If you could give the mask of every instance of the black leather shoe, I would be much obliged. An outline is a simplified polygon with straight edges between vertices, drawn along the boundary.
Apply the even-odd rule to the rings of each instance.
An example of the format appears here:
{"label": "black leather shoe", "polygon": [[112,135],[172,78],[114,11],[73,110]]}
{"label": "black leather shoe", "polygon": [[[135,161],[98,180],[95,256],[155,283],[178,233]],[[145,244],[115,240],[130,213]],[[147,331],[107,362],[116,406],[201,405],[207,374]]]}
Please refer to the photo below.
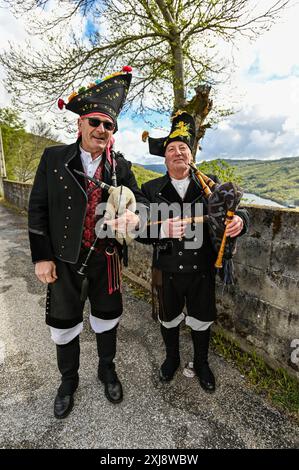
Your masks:
{"label": "black leather shoe", "polygon": [[173,359],[167,358],[161,366],[159,373],[159,377],[161,382],[170,382],[173,378],[180,364],[180,360],[179,359],[175,360]]}
{"label": "black leather shoe", "polygon": [[58,395],[56,395],[54,403],[54,416],[59,419],[63,419],[69,415],[73,408],[74,402],[73,395],[67,395],[62,397]]}
{"label": "black leather shoe", "polygon": [[116,404],[120,403],[123,399],[123,392],[121,383],[119,380],[115,371],[112,371],[109,373],[106,372],[104,376],[99,370],[98,376],[99,380],[103,383],[105,388],[104,389],[106,398],[111,402],[115,404]]}
{"label": "black leather shoe", "polygon": [[206,392],[211,393],[215,392],[215,378],[213,373],[208,364],[209,363],[204,363],[204,364],[196,369],[196,373],[198,377],[200,385]]}
{"label": "black leather shoe", "polygon": [[105,395],[107,399],[111,402],[116,404],[121,402],[123,399],[123,393],[122,386],[119,380],[112,382],[104,383],[105,389]]}

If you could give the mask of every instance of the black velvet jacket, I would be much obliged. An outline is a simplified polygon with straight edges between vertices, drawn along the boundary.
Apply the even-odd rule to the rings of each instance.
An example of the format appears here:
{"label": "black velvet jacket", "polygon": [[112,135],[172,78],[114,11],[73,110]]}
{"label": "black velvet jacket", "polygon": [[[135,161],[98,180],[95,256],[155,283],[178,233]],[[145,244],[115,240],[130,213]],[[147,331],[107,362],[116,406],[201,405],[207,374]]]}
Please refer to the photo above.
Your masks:
{"label": "black velvet jacket", "polygon": [[[153,266],[167,272],[184,272],[188,273],[195,272],[204,272],[214,270],[214,265],[217,255],[213,248],[208,229],[208,225],[204,222],[203,227],[203,242],[201,248],[190,248],[186,249],[186,239],[168,239],[156,237],[139,238],[139,242],[148,244],[151,243],[154,245],[153,259]],[[207,214],[207,206],[203,191],[193,174],[191,174],[191,181],[188,187],[184,200],[182,200],[172,184],[169,175],[167,174],[162,177],[149,181],[142,185],[141,190],[150,203],[167,203],[168,205],[175,202],[181,204],[186,203],[190,204],[191,215],[194,215],[195,203],[203,203],[203,214]],[[244,225],[242,232],[239,236],[247,232],[249,227],[249,217],[248,212],[244,209],[238,209],[235,214],[242,218]],[[220,182],[216,176],[212,175],[210,177],[216,182]]]}
{"label": "black velvet jacket", "polygon": [[[52,260],[56,257],[65,262],[76,263],[80,252],[85,215],[87,206],[87,199],[85,179],[75,173],[74,169],[83,172],[79,146],[79,142],[69,145],[64,145],[47,148],[42,155],[35,178],[29,201],[29,237],[33,262],[44,260]],[[131,168],[131,163],[120,155],[116,153],[116,168],[117,184],[129,187],[133,192],[137,202],[147,205],[147,201],[137,186],[136,180]],[[103,203],[108,199],[108,193],[103,190]],[[109,185],[112,181],[104,181]]]}

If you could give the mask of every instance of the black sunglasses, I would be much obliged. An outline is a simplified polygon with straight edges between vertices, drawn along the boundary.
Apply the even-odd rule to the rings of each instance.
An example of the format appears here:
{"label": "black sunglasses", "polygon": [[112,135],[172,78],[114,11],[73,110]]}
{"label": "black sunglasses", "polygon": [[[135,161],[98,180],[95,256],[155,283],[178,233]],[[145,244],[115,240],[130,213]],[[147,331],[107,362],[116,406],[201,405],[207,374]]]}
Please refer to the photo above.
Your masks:
{"label": "black sunglasses", "polygon": [[90,118],[83,118],[88,120],[90,126],[94,128],[98,127],[101,124],[103,124],[103,127],[107,130],[111,131],[114,130],[115,126],[116,125],[112,122],[106,121],[99,120],[101,119],[94,118],[88,117]]}

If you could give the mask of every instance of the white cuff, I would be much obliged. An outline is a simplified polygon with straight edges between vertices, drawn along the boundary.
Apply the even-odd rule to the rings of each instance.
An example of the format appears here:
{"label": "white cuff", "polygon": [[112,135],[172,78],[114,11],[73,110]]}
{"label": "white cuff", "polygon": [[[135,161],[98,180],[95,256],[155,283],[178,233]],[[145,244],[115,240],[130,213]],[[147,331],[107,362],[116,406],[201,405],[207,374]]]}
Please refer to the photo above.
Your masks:
{"label": "white cuff", "polygon": [[102,333],[106,331],[108,331],[114,328],[119,322],[121,317],[120,316],[114,319],[109,320],[105,320],[96,317],[91,314],[90,315],[90,323],[91,327],[95,333]]}

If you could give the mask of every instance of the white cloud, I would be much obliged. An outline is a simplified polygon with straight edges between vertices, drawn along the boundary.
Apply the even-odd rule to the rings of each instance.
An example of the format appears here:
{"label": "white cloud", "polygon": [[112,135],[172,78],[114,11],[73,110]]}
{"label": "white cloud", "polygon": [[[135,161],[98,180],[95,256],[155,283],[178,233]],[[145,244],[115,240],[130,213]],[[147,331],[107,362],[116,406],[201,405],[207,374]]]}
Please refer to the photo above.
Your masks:
{"label": "white cloud", "polygon": [[[32,53],[25,42],[29,40],[33,51],[43,55],[52,55],[52,59],[55,60],[54,52],[49,44],[44,41],[45,35],[29,34],[26,30],[26,25],[33,23],[37,19],[41,24],[45,25],[47,21],[54,18],[57,14],[64,15],[72,9],[72,5],[64,4],[63,6],[55,0],[50,0],[46,9],[41,8],[37,8],[33,11],[22,15],[16,18],[8,8],[0,8],[0,53],[8,49],[10,43],[23,49],[25,54]],[[78,35],[82,35],[86,25],[86,20],[80,15],[76,15],[70,20],[68,28],[63,22],[59,24],[48,33],[58,37],[62,46],[68,47],[68,35],[70,31],[69,27],[73,29]],[[0,66],[0,106],[11,106],[11,98],[4,84],[5,74],[3,68]],[[30,127],[31,119],[34,120],[31,112],[28,116],[23,114]],[[48,115],[48,110],[42,116],[48,116],[49,120],[54,118],[55,113]]]}
{"label": "white cloud", "polygon": [[228,103],[232,93],[235,103],[236,114],[227,118],[221,122],[214,129],[208,130],[202,145],[203,149],[200,159],[211,159],[216,157],[229,158],[253,158],[264,159],[299,156],[299,58],[294,49],[299,39],[299,35],[297,22],[299,15],[299,3],[294,7],[289,9],[282,15],[282,19],[254,43],[250,43],[244,39],[239,41],[238,51],[234,53],[236,67],[229,86],[225,83],[221,88],[221,94],[227,97]]}
{"label": "white cloud", "polygon": [[[219,88],[219,93],[226,98],[226,105],[230,105],[232,99],[238,112],[219,123],[215,129],[208,130],[202,144],[203,149],[199,158],[209,159],[217,157],[228,158],[258,158],[263,159],[299,156],[299,56],[295,53],[299,37],[297,22],[299,15],[299,4],[282,14],[282,19],[253,44],[241,38],[238,42],[239,51],[234,51],[235,70],[231,78],[231,84],[225,83]],[[148,155],[148,144],[141,141],[141,134],[146,127],[123,116],[119,123],[120,130],[116,135],[116,148],[120,150],[133,162],[148,163],[162,163],[162,158]],[[0,9],[0,40],[1,48],[6,47],[9,40],[22,45],[27,37],[23,17],[16,20],[8,10]],[[9,97],[4,87],[0,85],[0,106],[9,105]],[[153,137],[164,136],[168,131],[167,127],[156,131],[149,129]],[[55,11],[53,2],[50,10],[38,12],[45,19]],[[85,24],[78,16],[74,26],[82,31]],[[222,49],[228,58],[231,51],[231,46],[226,46]],[[69,142],[74,140],[76,134],[63,138]],[[42,47],[38,38],[33,38],[35,45]],[[264,0],[271,4],[275,0]],[[4,72],[0,70],[0,80]],[[77,119],[72,114],[69,119]]]}
{"label": "white cloud", "polygon": [[[148,164],[156,164],[163,163],[161,157],[150,155],[148,151],[148,142],[143,142],[141,138],[142,133],[145,128],[137,125],[127,118],[123,118],[119,120],[119,131],[115,135],[115,149],[121,151],[125,156],[129,160],[135,163]],[[161,131],[151,132],[150,133],[151,136],[156,137],[159,135],[166,135],[165,131]]]}
{"label": "white cloud", "polygon": [[[11,13],[8,9],[0,8],[0,38],[1,50],[7,45],[9,41],[14,42],[20,43],[24,42],[27,35],[25,29],[24,23],[22,19],[17,20]],[[8,93],[2,83],[4,76],[4,71],[0,66],[0,105],[1,107],[10,105],[10,98]]]}
{"label": "white cloud", "polygon": [[[203,149],[198,158],[203,159],[210,159],[218,157],[227,158],[253,158],[264,159],[299,156],[299,59],[294,50],[299,38],[297,20],[299,16],[299,4],[283,12],[281,20],[255,42],[251,43],[247,40],[241,39],[238,43],[239,49],[234,51],[235,70],[232,76],[230,86],[226,83],[219,87],[219,94],[227,98],[226,105],[230,105],[231,100],[235,101],[234,107],[238,112],[220,122],[214,129],[208,130],[202,144]],[[137,160],[141,162],[142,151],[136,137],[132,136],[132,151]],[[225,53],[228,59],[231,53],[231,46],[224,46]],[[165,130],[158,133],[150,132],[154,136],[165,135]],[[155,158],[155,163],[162,163],[159,159],[152,156],[147,159]],[[273,0],[267,0],[268,4],[273,4]],[[260,6],[266,8],[265,1]]]}
{"label": "white cloud", "polygon": [[295,115],[294,115],[287,117],[283,125],[283,131],[287,133],[291,133],[295,136],[299,136],[299,114]]}
{"label": "white cloud", "polygon": [[254,45],[254,49],[258,67],[258,77],[261,79],[268,79],[272,76],[284,76],[291,75],[293,71],[296,59],[294,56],[294,48],[298,38],[298,21],[299,7],[297,6],[287,11],[281,21],[273,26],[270,31],[263,35]]}

